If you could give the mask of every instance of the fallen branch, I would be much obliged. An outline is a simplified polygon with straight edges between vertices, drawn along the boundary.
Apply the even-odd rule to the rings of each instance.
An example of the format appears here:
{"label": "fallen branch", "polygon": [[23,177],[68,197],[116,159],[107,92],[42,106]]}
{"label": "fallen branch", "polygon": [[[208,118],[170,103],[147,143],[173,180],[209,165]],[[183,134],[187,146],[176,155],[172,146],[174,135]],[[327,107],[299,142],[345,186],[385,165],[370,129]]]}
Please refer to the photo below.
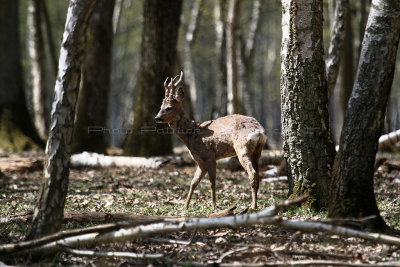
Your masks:
{"label": "fallen branch", "polygon": [[[167,164],[177,166],[195,165],[195,162],[190,158],[188,154],[185,154],[178,156],[148,157],[149,158],[141,157],[111,156],[95,153],[84,152],[79,154],[75,154],[71,156],[71,167],[125,167],[148,168],[157,169]],[[260,165],[267,165],[272,164],[279,165],[283,157],[283,152],[279,150],[275,151],[263,150],[260,160]],[[238,170],[242,169],[241,165],[237,157],[232,157],[219,160],[217,162],[218,167],[221,168],[233,170]]]}
{"label": "fallen branch", "polygon": [[[283,151],[279,150],[263,150],[259,162],[260,166],[273,165],[280,165],[282,161],[283,157]],[[234,171],[243,169],[237,157],[229,157],[231,158],[226,158],[218,160],[217,163],[217,167]]]}
{"label": "fallen branch", "polygon": [[[4,255],[12,253],[21,254],[26,254],[51,253],[57,251],[60,246],[72,247],[86,245],[94,245],[103,243],[129,240],[156,234],[164,234],[182,231],[187,231],[201,229],[213,229],[223,227],[235,227],[265,223],[272,224],[281,218],[275,216],[280,210],[302,202],[306,200],[307,196],[305,195],[295,199],[287,200],[267,208],[257,213],[234,216],[215,218],[203,218],[189,219],[181,222],[175,221],[170,222],[164,221],[131,227],[130,228],[127,221],[126,229],[123,224],[116,225],[121,229],[117,229],[106,232],[102,230],[97,232],[84,232],[74,236],[64,236],[60,234],[61,238],[56,240],[57,234],[50,237],[44,237],[43,239],[47,238],[52,242],[46,242],[41,239],[12,244],[0,245],[0,255]],[[117,227],[113,225],[99,226],[97,227]],[[84,229],[79,230],[84,231]]]}
{"label": "fallen branch", "polygon": [[174,244],[185,245],[190,245],[191,243],[191,241],[179,240],[170,239],[164,238],[148,238],[149,241],[159,242],[166,243]]}
{"label": "fallen branch", "polygon": [[208,214],[207,217],[211,218],[220,217],[231,215],[234,215],[233,211],[236,209],[236,206],[231,206],[233,207],[229,207],[226,209],[221,211]]}
{"label": "fallen branch", "polygon": [[4,157],[0,157],[0,170],[3,172],[27,172],[39,170],[43,169],[43,167],[44,157],[39,156],[29,157],[25,157],[17,155],[11,155],[13,156]]}
{"label": "fallen branch", "polygon": [[382,148],[388,146],[393,146],[397,144],[400,140],[400,130],[397,130],[384,135],[382,135],[379,139],[379,143],[378,148]]}
{"label": "fallen branch", "polygon": [[286,228],[304,231],[305,232],[327,232],[331,234],[334,234],[347,237],[355,237],[380,243],[399,246],[400,244],[400,238],[392,236],[376,233],[365,232],[344,227],[335,225],[331,225],[324,222],[317,222],[294,220],[281,220],[280,222],[275,224]]}
{"label": "fallen branch", "polygon": [[[187,218],[185,217],[176,217],[168,216],[164,217],[156,216],[142,215],[138,215],[127,213],[114,213],[102,212],[80,211],[73,211],[69,212],[64,212],[63,225],[71,222],[80,223],[107,223],[125,221],[138,221],[157,220],[164,219],[177,221],[181,221]],[[22,223],[27,223],[31,221],[32,217],[32,212],[26,212],[28,213],[18,214],[0,218],[0,224],[6,224],[19,222]]]}
{"label": "fallen branch", "polygon": [[170,163],[175,165],[182,166],[186,164],[182,156],[177,156],[150,157],[147,158],[143,157],[110,156],[94,153],[84,152],[79,154],[75,154],[71,156],[71,166],[74,167],[131,167],[150,168],[154,169],[159,168],[166,163]]}
{"label": "fallen branch", "polygon": [[160,253],[156,254],[150,254],[140,253],[142,254],[127,252],[102,252],[86,250],[82,250],[72,249],[67,247],[63,247],[62,250],[65,252],[78,256],[103,257],[107,257],[124,258],[145,259],[160,259],[164,258],[164,255]]}
{"label": "fallen branch", "polygon": [[224,227],[233,228],[258,224],[265,224],[274,225],[285,228],[299,230],[305,232],[325,232],[346,237],[355,237],[384,244],[400,246],[400,238],[383,234],[364,232],[340,226],[326,224],[325,222],[315,222],[283,219],[276,215],[279,211],[307,200],[307,196],[301,196],[299,198],[285,201],[269,207],[257,213],[215,218],[202,218],[190,219],[179,222],[164,221],[131,227],[119,226],[122,228],[104,232],[93,232],[68,237],[22,250],[16,249],[20,244],[10,244],[0,246],[0,256],[9,255],[10,253],[21,254],[40,254],[53,253],[59,250],[59,246],[73,247],[87,245],[95,245],[110,242],[123,242],[129,240],[151,236],[157,234],[165,234],[182,231],[186,231],[206,229],[215,229]]}
{"label": "fallen branch", "polygon": [[152,223],[164,221],[161,216],[159,219],[153,219],[143,220],[124,222],[118,222],[116,223],[93,226],[81,229],[74,229],[61,231],[49,236],[45,236],[41,238],[27,241],[23,241],[18,243],[12,244],[8,244],[0,246],[0,255],[9,253],[13,253],[21,251],[26,250],[46,244],[51,242],[70,237],[92,233],[100,234],[102,233],[120,229],[124,227],[130,227],[140,225],[144,225]]}

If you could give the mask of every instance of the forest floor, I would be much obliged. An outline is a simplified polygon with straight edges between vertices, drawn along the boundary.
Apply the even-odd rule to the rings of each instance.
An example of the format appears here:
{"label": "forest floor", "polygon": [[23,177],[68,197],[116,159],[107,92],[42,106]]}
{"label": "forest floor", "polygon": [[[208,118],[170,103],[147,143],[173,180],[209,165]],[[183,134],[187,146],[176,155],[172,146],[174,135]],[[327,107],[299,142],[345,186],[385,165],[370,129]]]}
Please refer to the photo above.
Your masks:
{"label": "forest floor", "polygon": [[[169,244],[160,239],[144,238],[123,243],[109,244],[88,248],[97,251],[125,251],[139,253],[164,253],[165,259],[149,260],[84,257],[71,255],[64,252],[58,254],[51,262],[60,265],[89,265],[102,266],[113,265],[124,266],[178,264],[188,265],[193,264],[240,263],[245,266],[249,264],[273,264],[279,262],[287,264],[308,260],[344,261],[348,263],[373,264],[381,262],[400,261],[400,248],[376,243],[356,238],[348,238],[322,233],[301,233],[273,226],[258,225],[233,229],[222,228],[217,230],[210,230],[191,232],[182,232],[156,237],[158,238],[191,241],[191,244]],[[135,214],[165,216],[204,216],[212,212],[210,190],[208,179],[204,178],[195,191],[189,209],[184,211],[183,205],[195,167],[175,167],[167,166],[160,169],[113,168],[93,169],[85,168],[71,169],[69,187],[65,211],[125,212]],[[0,178],[0,218],[29,213],[33,210],[42,180],[42,169],[37,170],[13,171],[4,172],[5,177]],[[387,224],[394,229],[400,230],[400,171],[384,168],[375,174],[375,192],[380,211]],[[250,185],[244,171],[233,172],[225,170],[217,170],[217,206],[219,211],[236,204],[238,211],[250,205]],[[283,181],[269,182],[264,178],[260,185],[258,206],[259,210],[285,199],[287,195],[287,183]],[[15,222],[0,225],[0,244],[23,240],[29,223]],[[286,217],[319,220],[327,216],[327,212],[316,212],[302,208],[294,208],[281,214]],[[94,224],[71,222],[63,225],[63,229],[79,228],[89,226]],[[390,163],[398,165],[400,162],[391,160]]]}

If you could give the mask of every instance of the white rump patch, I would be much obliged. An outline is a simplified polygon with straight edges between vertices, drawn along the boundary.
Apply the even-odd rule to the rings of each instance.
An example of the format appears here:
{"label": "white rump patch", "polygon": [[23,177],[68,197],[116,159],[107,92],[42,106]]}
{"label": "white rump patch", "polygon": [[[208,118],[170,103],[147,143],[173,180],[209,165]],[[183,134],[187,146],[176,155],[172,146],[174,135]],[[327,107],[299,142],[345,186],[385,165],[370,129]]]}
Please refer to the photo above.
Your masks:
{"label": "white rump patch", "polygon": [[256,131],[249,133],[246,139],[248,140],[246,141],[260,142],[265,143],[267,138],[265,132],[266,131],[260,130],[256,130]]}

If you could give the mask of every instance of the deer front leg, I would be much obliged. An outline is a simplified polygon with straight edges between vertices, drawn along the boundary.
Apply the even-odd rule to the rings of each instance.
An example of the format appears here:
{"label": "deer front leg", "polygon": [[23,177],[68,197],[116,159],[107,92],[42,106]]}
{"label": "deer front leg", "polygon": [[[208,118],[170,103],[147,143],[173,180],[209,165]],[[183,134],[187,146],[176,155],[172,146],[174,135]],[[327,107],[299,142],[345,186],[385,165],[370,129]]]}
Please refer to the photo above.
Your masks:
{"label": "deer front leg", "polygon": [[216,162],[214,161],[208,163],[207,168],[211,185],[211,187],[212,203],[214,210],[216,207]]}
{"label": "deer front leg", "polygon": [[184,208],[187,209],[189,205],[194,189],[195,189],[201,180],[204,176],[206,172],[207,171],[203,170],[198,166],[195,173],[190,185],[190,189],[185,203]]}

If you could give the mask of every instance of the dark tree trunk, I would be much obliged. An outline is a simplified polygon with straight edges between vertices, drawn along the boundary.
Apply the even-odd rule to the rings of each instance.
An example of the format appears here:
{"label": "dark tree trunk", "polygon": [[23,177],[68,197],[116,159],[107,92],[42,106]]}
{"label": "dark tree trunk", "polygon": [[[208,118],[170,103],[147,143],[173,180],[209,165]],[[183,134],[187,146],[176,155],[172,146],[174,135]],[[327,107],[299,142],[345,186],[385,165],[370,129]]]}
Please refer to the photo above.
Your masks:
{"label": "dark tree trunk", "polygon": [[71,0],[69,5],[66,23],[60,53],[59,70],[57,80],[55,87],[55,96],[51,118],[51,126],[47,143],[44,173],[44,182],[41,189],[37,204],[34,211],[32,222],[27,238],[32,239],[57,232],[60,228],[62,222],[64,206],[68,187],[69,167],[75,112],[75,108],[78,96],[81,73],[82,58],[84,53],[85,37],[87,26],[93,10],[98,0]]}
{"label": "dark tree trunk", "polygon": [[156,125],[154,119],[164,96],[163,84],[165,79],[174,75],[173,71],[176,58],[176,48],[182,4],[182,0],[145,0],[143,10],[143,18],[144,16],[141,50],[141,60],[136,89],[134,112],[134,120],[131,133],[128,137],[124,146],[124,155],[150,156],[172,154],[172,143],[171,134],[161,132],[168,131],[168,126],[164,124]]}
{"label": "dark tree trunk", "polygon": [[282,68],[281,84],[282,136],[284,143],[285,157],[288,163],[288,174],[292,196],[308,193],[312,196],[310,200],[315,208],[328,207],[328,196],[331,173],[335,152],[330,132],[328,108],[328,95],[325,77],[325,66],[322,34],[323,20],[322,1],[304,0],[282,0],[282,23],[283,34],[281,56]]}
{"label": "dark tree trunk", "polygon": [[115,0],[99,0],[93,13],[87,34],[86,51],[82,67],[82,79],[81,88],[79,94],[73,140],[72,152],[75,153],[84,151],[88,151],[102,153],[106,153],[106,136],[108,132],[100,130],[107,127],[108,98],[110,86],[111,58],[111,53],[113,36],[112,19]]}
{"label": "dark tree trunk", "polygon": [[23,82],[20,51],[19,24],[18,9],[19,5],[19,1],[0,0],[0,70],[0,148],[7,151],[20,151],[35,148],[39,148],[38,145],[44,147],[43,141],[39,137],[31,120],[27,109],[23,87]]}
{"label": "dark tree trunk", "polygon": [[373,224],[374,228],[385,228],[385,223],[379,214],[375,198],[373,185],[374,163],[378,145],[378,140],[382,131],[386,107],[393,79],[397,51],[400,32],[400,2],[388,0],[373,0],[364,37],[356,79],[345,117],[340,142],[340,148],[336,161],[333,175],[329,213],[329,217],[360,217],[373,215],[377,216]]}
{"label": "dark tree trunk", "polygon": [[30,68],[32,83],[32,88],[34,119],[35,126],[40,136],[43,140],[47,140],[48,128],[48,120],[49,114],[46,101],[46,88],[47,90],[46,82],[45,59],[45,55],[44,42],[42,28],[42,13],[44,2],[43,0],[29,0],[28,26],[28,38],[29,48],[28,48],[30,60]]}

